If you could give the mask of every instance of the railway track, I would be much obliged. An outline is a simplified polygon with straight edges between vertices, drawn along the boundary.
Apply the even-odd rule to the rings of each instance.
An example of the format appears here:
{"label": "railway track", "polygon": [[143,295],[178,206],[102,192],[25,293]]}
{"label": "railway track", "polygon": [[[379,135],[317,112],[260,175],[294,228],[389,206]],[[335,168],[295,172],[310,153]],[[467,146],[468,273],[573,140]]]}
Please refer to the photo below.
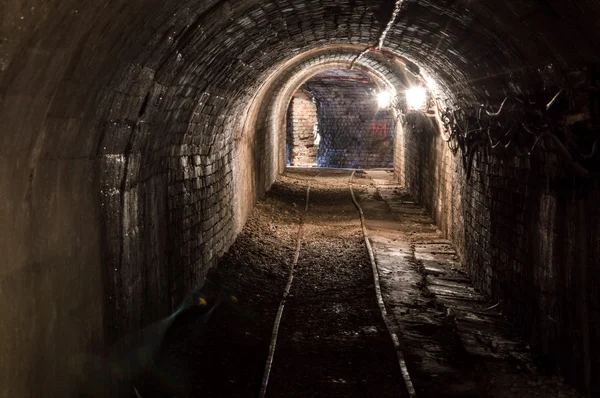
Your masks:
{"label": "railway track", "polygon": [[288,170],[260,204],[229,251],[207,277],[214,288],[240,296],[238,304],[220,305],[208,319],[200,310],[180,314],[167,334],[161,352],[152,368],[134,383],[143,398],[175,397],[329,397],[415,397],[417,391],[419,397],[484,397],[497,398],[550,396],[579,397],[577,392],[563,385],[560,379],[537,373],[526,346],[515,336],[496,305],[477,292],[456,262],[456,252],[419,205],[413,203],[386,171],[357,172],[322,170]]}
{"label": "railway track", "polygon": [[[405,361],[401,340],[394,330],[383,300],[375,257],[369,241],[364,214],[353,190],[354,171],[341,174],[337,171],[334,178],[342,181],[336,194],[318,185],[318,176],[327,177],[324,172],[306,180],[304,208],[299,225],[294,256],[274,324],[259,397],[329,396],[358,397],[372,396],[383,397],[417,397]],[[323,240],[323,236],[332,240],[335,246],[340,240],[354,247],[344,247],[338,253],[342,260],[334,266],[328,266],[327,259],[311,258],[312,252],[320,258],[321,248],[331,249]],[[353,308],[361,315],[338,322],[337,315],[348,318],[347,310]],[[345,233],[336,234],[332,224],[346,226]],[[341,290],[335,279],[338,275],[341,286]],[[323,328],[319,331],[318,326],[324,323]],[[352,285],[354,289],[343,289]]]}
{"label": "railway track", "polygon": [[219,306],[209,318],[199,310],[181,314],[169,330],[160,354],[152,368],[135,383],[139,395],[145,398],[174,397],[349,397],[486,397],[495,398],[551,396],[578,397],[576,392],[562,385],[560,379],[546,377],[536,372],[525,345],[518,340],[494,304],[476,291],[456,264],[455,251],[436,228],[423,209],[413,202],[385,171],[362,172],[322,170],[287,171],[261,203],[228,253],[207,277],[214,288],[241,297],[238,303]]}

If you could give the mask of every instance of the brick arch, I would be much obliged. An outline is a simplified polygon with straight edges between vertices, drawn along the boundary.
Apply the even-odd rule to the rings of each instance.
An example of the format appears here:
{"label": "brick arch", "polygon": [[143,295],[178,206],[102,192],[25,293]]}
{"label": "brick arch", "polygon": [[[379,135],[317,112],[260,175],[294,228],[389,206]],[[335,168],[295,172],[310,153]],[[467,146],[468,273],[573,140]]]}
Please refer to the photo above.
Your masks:
{"label": "brick arch", "polygon": [[[270,91],[262,89],[282,72],[302,54],[307,59],[329,46],[348,49],[348,58],[377,43],[391,15],[383,2],[355,1],[301,3],[288,0],[117,0],[107,6],[105,2],[66,0],[4,1],[0,23],[0,190],[3,194],[0,222],[5,228],[0,240],[0,251],[5,255],[0,293],[0,330],[6,343],[0,348],[0,382],[9,396],[74,395],[81,375],[71,372],[69,353],[101,350],[119,336],[167,313],[187,291],[202,284],[204,273],[233,240],[258,196],[271,184],[286,159],[277,133],[285,96],[275,97],[280,79]],[[600,34],[596,28],[600,10],[595,2],[487,1],[405,1],[379,53],[369,53],[364,61],[391,53],[416,63],[452,95],[466,97],[473,103],[499,103],[508,94],[528,95],[547,102],[557,91],[566,72],[600,61]],[[37,363],[38,358],[56,358],[56,363]],[[385,62],[373,63],[373,69],[385,68]],[[26,340],[20,330],[32,331]],[[587,299],[596,304],[596,295]]]}

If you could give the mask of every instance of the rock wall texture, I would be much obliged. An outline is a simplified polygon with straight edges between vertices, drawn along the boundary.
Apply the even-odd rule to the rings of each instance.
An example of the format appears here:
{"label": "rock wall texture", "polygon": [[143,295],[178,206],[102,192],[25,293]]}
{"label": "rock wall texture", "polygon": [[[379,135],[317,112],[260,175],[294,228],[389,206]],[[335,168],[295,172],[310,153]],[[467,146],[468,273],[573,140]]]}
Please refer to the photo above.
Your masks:
{"label": "rock wall texture", "polygon": [[290,165],[295,166],[313,166],[317,164],[317,145],[315,145],[315,136],[317,125],[317,110],[312,97],[304,89],[300,89],[294,94],[288,110],[287,119],[287,134],[286,138],[287,152],[287,158]]}
{"label": "rock wall texture", "polygon": [[326,167],[357,168],[381,168],[393,166],[394,119],[392,112],[388,109],[379,109],[377,101],[377,86],[373,83],[367,83],[359,81],[324,81],[311,80],[306,83],[317,100],[317,112],[319,132],[321,139],[317,153],[317,162],[319,166]]}
{"label": "rock wall texture", "polygon": [[535,352],[540,353],[560,368],[576,385],[587,386],[596,395],[600,389],[596,376],[600,371],[600,362],[596,354],[600,348],[600,310],[600,281],[598,267],[600,233],[598,212],[595,208],[600,198],[598,181],[577,179],[567,171],[569,167],[557,155],[552,140],[541,140],[531,155],[517,148],[506,151],[481,151],[474,155],[471,174],[468,179],[460,156],[455,156],[429,119],[423,116],[409,115],[402,137],[397,143],[397,171],[402,182],[432,213],[438,225],[455,243],[465,265],[479,289],[498,301],[507,314],[521,327]]}

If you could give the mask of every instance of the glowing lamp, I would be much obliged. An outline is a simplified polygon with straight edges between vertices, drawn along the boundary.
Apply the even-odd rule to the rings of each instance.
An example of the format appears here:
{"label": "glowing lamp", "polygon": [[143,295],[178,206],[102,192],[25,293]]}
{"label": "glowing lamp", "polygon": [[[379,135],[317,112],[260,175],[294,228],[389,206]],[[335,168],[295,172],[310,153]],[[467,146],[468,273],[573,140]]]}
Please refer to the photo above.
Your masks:
{"label": "glowing lamp", "polygon": [[387,91],[383,91],[378,94],[377,98],[378,102],[378,106],[381,108],[385,108],[389,107],[391,100],[391,94]]}
{"label": "glowing lamp", "polygon": [[429,77],[425,76],[423,76],[424,79],[427,84],[428,87],[431,92],[436,93],[439,91],[439,86],[435,80]]}
{"label": "glowing lamp", "polygon": [[421,87],[414,87],[406,90],[406,95],[407,109],[414,111],[421,111],[426,110],[427,102],[427,94],[425,88]]}

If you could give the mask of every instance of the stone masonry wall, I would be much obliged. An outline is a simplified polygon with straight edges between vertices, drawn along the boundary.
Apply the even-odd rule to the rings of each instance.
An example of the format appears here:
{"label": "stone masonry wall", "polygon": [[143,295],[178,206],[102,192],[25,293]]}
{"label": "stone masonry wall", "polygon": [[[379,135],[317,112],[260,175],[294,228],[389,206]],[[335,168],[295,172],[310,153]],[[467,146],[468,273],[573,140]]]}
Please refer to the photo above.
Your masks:
{"label": "stone masonry wall", "polygon": [[[115,0],[107,7],[106,2],[69,0],[7,0],[0,6],[0,226],[0,250],[4,260],[0,265],[0,397],[51,396],[86,396],[79,389],[88,382],[81,368],[73,365],[80,356],[105,352],[120,337],[168,314],[186,292],[200,285],[203,274],[241,228],[254,203],[276,177],[285,146],[278,135],[245,122],[252,113],[249,106],[258,92],[277,71],[290,78],[301,70],[285,70],[287,61],[308,51],[329,46],[360,51],[377,43],[393,12],[393,2],[262,0]],[[393,62],[393,54],[407,56],[443,86],[461,94],[478,93],[480,98],[535,91],[547,85],[547,71],[598,61],[597,2],[508,0],[501,2],[472,2],[467,11],[461,2],[404,2],[400,14],[369,67],[380,72]],[[580,243],[585,241],[591,254],[596,232],[571,242],[573,232],[552,259],[579,258],[585,253]],[[577,203],[593,203],[593,199],[567,201],[548,187],[547,213],[571,215]],[[593,281],[594,272],[573,274]],[[280,123],[256,114],[261,123]],[[322,53],[322,61],[337,56]],[[588,314],[576,308],[573,316]],[[358,53],[345,54],[353,60]]]}
{"label": "stone masonry wall", "polygon": [[350,81],[309,81],[307,85],[317,100],[317,113],[321,140],[317,154],[318,166],[329,167],[356,168],[372,168],[393,167],[393,152],[394,120],[391,111],[378,108],[375,84]]}
{"label": "stone masonry wall", "polygon": [[476,286],[500,304],[520,327],[534,350],[559,367],[572,381],[581,386],[590,385],[596,394],[600,389],[595,377],[600,371],[600,361],[596,354],[600,348],[600,273],[597,267],[600,250],[600,216],[596,208],[600,197],[598,182],[576,180],[564,172],[567,168],[553,151],[552,143],[541,140],[530,159],[524,151],[514,149],[505,153],[478,152],[474,157],[471,175],[467,180],[460,155],[455,156],[426,117],[409,115],[402,137],[397,143],[397,163],[405,166],[404,172],[397,169],[400,180],[416,198],[430,210],[437,224],[455,244]]}
{"label": "stone masonry wall", "polygon": [[[189,290],[201,285],[208,268],[216,263],[217,259],[234,239],[233,230],[233,209],[231,205],[233,197],[232,175],[233,153],[232,144],[222,146],[221,150],[209,155],[202,155],[202,148],[190,148],[187,154],[170,158],[172,162],[179,163],[180,169],[175,173],[170,173],[169,196],[169,225],[175,244],[169,247],[171,270],[170,289],[173,305],[177,305]],[[173,165],[173,170],[179,169]]]}
{"label": "stone masonry wall", "polygon": [[311,97],[301,88],[294,94],[288,110],[287,125],[287,142],[288,164],[297,166],[304,165],[316,165],[317,147],[315,144],[314,130],[317,123],[317,109]]}

